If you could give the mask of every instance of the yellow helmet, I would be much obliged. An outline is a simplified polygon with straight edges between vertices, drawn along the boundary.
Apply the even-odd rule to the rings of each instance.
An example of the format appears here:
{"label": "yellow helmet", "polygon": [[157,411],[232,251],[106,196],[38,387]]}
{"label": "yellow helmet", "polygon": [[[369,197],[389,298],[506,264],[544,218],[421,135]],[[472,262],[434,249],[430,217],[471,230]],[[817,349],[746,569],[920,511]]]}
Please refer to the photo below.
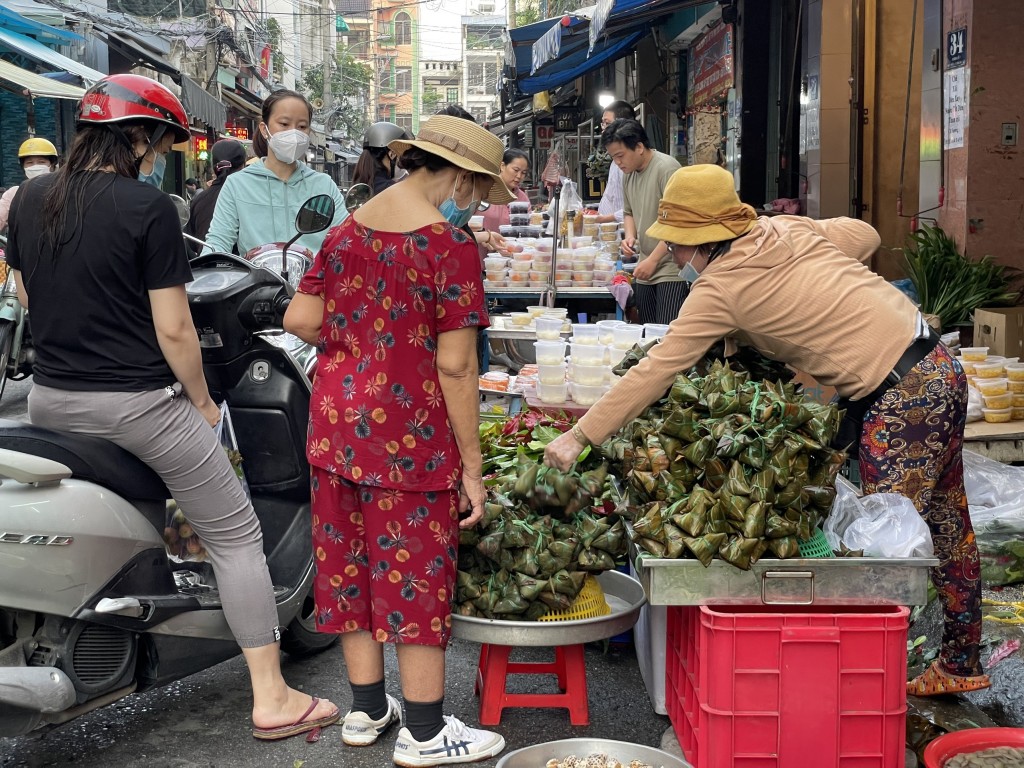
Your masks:
{"label": "yellow helmet", "polygon": [[58,158],[58,153],[55,146],[49,141],[43,138],[32,137],[22,143],[19,149],[18,154],[19,159],[27,157],[47,157]]}

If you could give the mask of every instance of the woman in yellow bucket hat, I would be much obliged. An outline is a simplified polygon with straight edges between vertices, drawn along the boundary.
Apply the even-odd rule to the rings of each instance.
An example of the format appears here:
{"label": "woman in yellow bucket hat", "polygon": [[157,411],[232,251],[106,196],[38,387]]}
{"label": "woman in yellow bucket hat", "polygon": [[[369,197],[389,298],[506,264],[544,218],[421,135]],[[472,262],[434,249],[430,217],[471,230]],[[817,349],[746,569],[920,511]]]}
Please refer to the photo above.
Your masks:
{"label": "woman in yellow bucket hat", "polygon": [[[31,137],[23,142],[19,148],[18,155],[19,161],[27,180],[52,172],[56,168],[59,156],[56,148],[53,143],[46,139],[38,137]],[[0,195],[0,231],[6,230],[8,224],[11,205],[19,186],[13,186]]]}
{"label": "woman in yellow bucket hat", "polygon": [[836,388],[847,414],[840,447],[856,451],[864,492],[896,492],[909,497],[931,529],[939,566],[931,571],[946,618],[940,656],[923,674],[906,684],[912,695],[954,693],[990,687],[979,660],[981,587],[979,558],[964,491],[962,451],[967,399],[965,373],[907,297],[864,265],[881,241],[872,226],[847,217],[819,220],[796,216],[757,217],[754,209],[738,200],[732,175],[716,165],[697,165],[680,169],[670,178],[649,235],[665,242],[692,289],[666,336],[567,433],[548,445],[544,460],[565,470],[588,443],[601,443],[666,393],[677,373],[689,370],[716,341],[728,336]]}

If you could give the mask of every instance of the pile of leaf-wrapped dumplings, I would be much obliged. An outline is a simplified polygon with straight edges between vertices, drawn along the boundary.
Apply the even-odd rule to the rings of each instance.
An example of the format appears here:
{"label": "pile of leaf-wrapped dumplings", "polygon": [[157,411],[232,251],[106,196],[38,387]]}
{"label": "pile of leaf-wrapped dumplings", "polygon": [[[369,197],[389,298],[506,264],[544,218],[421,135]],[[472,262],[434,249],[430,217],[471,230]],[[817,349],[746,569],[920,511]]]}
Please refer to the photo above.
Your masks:
{"label": "pile of leaf-wrapped dumplings", "polygon": [[667,396],[619,433],[612,452],[621,459],[620,472],[626,482],[628,503],[634,510],[633,526],[638,545],[653,555],[666,558],[695,557],[707,566],[716,556],[746,570],[767,552],[778,559],[799,556],[799,541],[810,539],[820,517],[829,513],[835,493],[834,482],[846,455],[829,447],[838,429],[840,414],[835,407],[806,400],[792,384],[752,380],[749,374],[716,361],[703,377],[679,375]]}
{"label": "pile of leaf-wrapped dumplings", "polygon": [[592,513],[593,506],[602,504],[607,477],[607,464],[579,473],[566,473],[541,465],[522,454],[514,471],[498,479],[487,500],[483,518],[475,528],[461,531],[459,553],[455,613],[460,615],[513,620],[535,621],[547,613],[568,610],[582,588],[587,575],[615,568],[615,559],[626,552],[625,531],[620,517]]}

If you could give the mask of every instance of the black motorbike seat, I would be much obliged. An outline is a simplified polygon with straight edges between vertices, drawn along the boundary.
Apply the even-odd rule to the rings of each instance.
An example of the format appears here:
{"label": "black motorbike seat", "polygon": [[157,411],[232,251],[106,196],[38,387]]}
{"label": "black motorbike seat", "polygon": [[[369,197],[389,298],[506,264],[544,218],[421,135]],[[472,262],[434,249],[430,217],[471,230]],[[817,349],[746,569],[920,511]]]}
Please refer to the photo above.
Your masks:
{"label": "black motorbike seat", "polygon": [[0,419],[0,448],[7,449],[56,461],[68,467],[73,477],[91,482],[106,488],[125,499],[163,501],[172,497],[161,478],[147,465],[133,454],[112,442],[94,436],[49,429],[18,421]]}

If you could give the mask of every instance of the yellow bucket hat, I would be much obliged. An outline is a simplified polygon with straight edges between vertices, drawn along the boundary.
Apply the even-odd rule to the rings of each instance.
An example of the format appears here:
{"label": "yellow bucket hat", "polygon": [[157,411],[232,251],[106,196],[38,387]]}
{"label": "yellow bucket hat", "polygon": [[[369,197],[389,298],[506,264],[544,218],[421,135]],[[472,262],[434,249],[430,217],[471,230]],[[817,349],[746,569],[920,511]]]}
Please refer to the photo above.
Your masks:
{"label": "yellow bucket hat", "polygon": [[409,140],[398,139],[389,143],[387,147],[400,156],[410,147],[416,147],[445,159],[462,169],[490,176],[494,182],[486,201],[493,204],[506,204],[516,199],[503,182],[499,174],[504,152],[504,143],[491,132],[470,120],[444,115],[435,115],[423,123],[415,139]]}
{"label": "yellow bucket hat", "polygon": [[740,202],[736,192],[732,174],[717,165],[703,164],[680,168],[670,177],[659,204],[657,221],[647,229],[647,236],[673,244],[696,245],[735,239],[749,232],[755,224],[757,216],[752,206]]}

